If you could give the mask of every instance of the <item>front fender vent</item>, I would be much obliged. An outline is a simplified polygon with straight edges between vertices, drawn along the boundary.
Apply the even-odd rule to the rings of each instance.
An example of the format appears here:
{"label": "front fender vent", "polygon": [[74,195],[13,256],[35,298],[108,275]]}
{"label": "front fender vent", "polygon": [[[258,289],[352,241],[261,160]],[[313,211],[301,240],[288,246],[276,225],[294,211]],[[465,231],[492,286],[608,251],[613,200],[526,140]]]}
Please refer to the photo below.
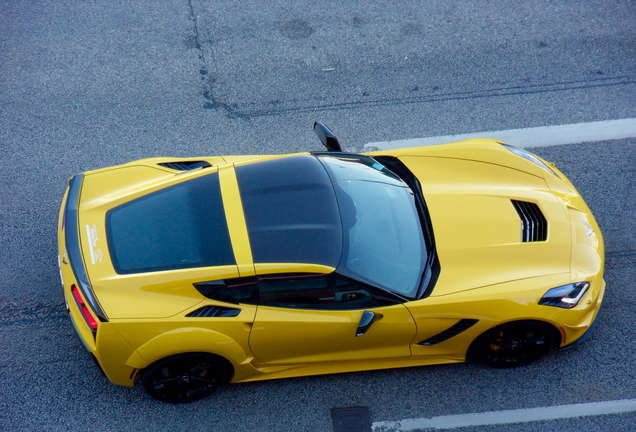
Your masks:
{"label": "front fender vent", "polygon": [[204,306],[186,315],[186,317],[194,317],[198,318],[207,317],[235,317],[239,315],[241,311],[241,309],[223,307],[215,306]]}
{"label": "front fender vent", "polygon": [[181,171],[187,171],[205,168],[213,166],[206,161],[180,161],[178,162],[173,162],[159,163],[158,165],[174,170]]}
{"label": "front fender vent", "polygon": [[432,337],[418,343],[420,345],[428,346],[437,344],[445,341],[461,333],[476,324],[479,320],[471,319],[463,319],[458,322],[446,330]]}
{"label": "front fender vent", "polygon": [[521,220],[521,242],[531,242],[546,241],[548,230],[548,224],[537,204],[523,201],[511,200]]}

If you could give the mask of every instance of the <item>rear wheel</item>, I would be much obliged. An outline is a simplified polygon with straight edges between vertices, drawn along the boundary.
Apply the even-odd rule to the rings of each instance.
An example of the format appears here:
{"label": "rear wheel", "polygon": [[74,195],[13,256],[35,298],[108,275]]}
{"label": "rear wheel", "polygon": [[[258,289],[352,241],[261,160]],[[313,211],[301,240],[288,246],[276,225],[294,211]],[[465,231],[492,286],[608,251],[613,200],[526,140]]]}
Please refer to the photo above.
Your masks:
{"label": "rear wheel", "polygon": [[168,357],[154,363],[142,371],[141,381],[146,392],[155,399],[171,403],[185,403],[195,401],[205,397],[212,393],[222,384],[227,383],[229,376],[229,371],[224,361],[214,355],[202,353],[188,353]]}
{"label": "rear wheel", "polygon": [[500,368],[508,368],[526,365],[538,359],[551,350],[554,344],[554,335],[551,328],[547,324],[533,321],[522,321],[505,324],[491,329],[478,338],[475,344],[475,352],[478,358],[487,365]]}

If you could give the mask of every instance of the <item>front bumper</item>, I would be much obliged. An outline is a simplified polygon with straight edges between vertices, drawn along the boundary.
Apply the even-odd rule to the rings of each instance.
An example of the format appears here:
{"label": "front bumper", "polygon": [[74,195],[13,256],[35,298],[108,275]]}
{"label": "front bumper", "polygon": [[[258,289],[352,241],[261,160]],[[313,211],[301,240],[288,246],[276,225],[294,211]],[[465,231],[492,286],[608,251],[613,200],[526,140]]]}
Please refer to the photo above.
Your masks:
{"label": "front bumper", "polygon": [[606,285],[605,281],[601,277],[601,286],[595,299],[594,304],[586,315],[582,322],[576,325],[563,325],[561,329],[564,336],[567,334],[567,340],[565,340],[565,344],[560,347],[559,350],[564,350],[572,347],[584,342],[587,338],[588,339],[596,327],[598,323],[604,297]]}
{"label": "front bumper", "polygon": [[603,300],[605,291],[605,281],[603,281],[602,289],[596,301],[596,308],[592,323],[585,332],[585,333],[573,342],[569,344],[563,346],[558,349],[560,350],[565,350],[571,348],[580,344],[587,340],[591,335],[597,326],[602,309]]}

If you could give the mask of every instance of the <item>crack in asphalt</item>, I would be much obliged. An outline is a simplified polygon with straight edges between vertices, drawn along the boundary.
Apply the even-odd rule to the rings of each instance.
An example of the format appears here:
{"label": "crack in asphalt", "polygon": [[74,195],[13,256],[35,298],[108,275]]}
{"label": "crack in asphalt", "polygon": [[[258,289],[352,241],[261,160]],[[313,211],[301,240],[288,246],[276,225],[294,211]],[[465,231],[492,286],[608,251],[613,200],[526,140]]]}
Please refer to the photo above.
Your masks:
{"label": "crack in asphalt", "polygon": [[[216,81],[210,73],[211,68],[202,45],[201,36],[197,15],[192,4],[192,0],[188,0],[189,12],[189,17],[193,25],[193,34],[186,38],[187,46],[197,50],[200,63],[199,74],[203,83],[203,88],[202,93],[204,100],[202,107],[205,109],[222,110],[230,118],[249,118],[242,113],[236,111],[238,105],[234,104],[229,104],[218,100],[214,93],[216,85]],[[212,39],[208,32],[207,39],[207,43],[210,48],[210,60],[214,65],[214,54],[212,50]]]}

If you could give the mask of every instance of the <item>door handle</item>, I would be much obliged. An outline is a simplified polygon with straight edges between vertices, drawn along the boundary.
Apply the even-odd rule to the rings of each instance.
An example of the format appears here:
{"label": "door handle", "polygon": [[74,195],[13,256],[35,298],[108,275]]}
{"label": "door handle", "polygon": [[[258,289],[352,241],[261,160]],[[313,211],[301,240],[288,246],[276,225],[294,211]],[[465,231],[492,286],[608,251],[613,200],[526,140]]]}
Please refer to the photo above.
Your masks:
{"label": "door handle", "polygon": [[374,312],[365,310],[362,315],[356,330],[356,337],[364,335],[366,331],[370,328],[374,321],[376,315]]}

